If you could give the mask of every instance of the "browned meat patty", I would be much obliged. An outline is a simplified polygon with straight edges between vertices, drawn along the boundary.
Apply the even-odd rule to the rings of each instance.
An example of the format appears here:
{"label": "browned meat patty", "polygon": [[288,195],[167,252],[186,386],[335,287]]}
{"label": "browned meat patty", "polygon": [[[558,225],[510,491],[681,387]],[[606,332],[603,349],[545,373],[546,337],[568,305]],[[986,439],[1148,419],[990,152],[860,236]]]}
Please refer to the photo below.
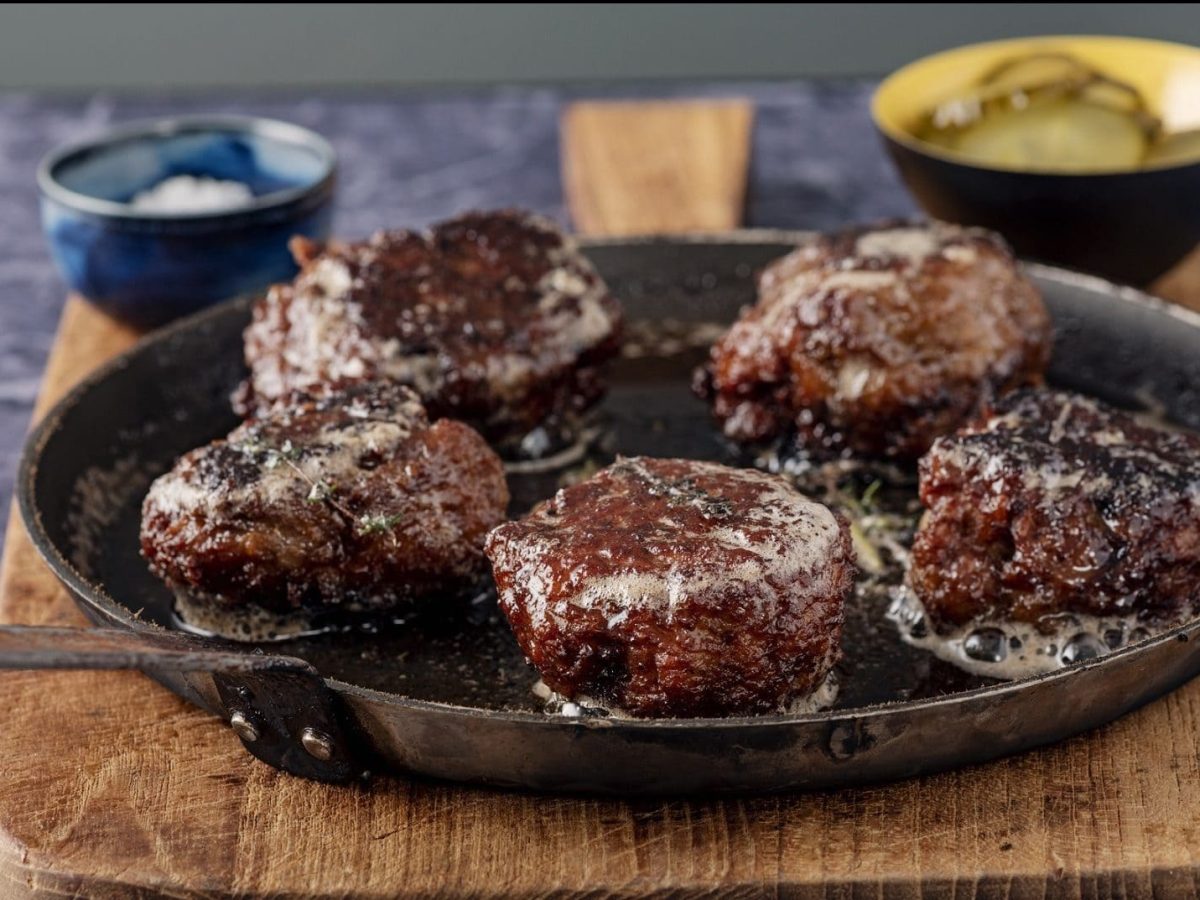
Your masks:
{"label": "browned meat patty", "polygon": [[905,459],[921,456],[935,437],[952,431],[973,416],[991,395],[1040,382],[1052,347],[1050,319],[1035,286],[1022,275],[1004,242],[992,233],[938,223],[922,225],[901,224],[854,230],[818,240],[771,264],[759,278],[759,298],[712,349],[710,363],[697,373],[697,391],[709,400],[727,438],[754,443],[791,435],[799,446],[822,456],[843,453]]}
{"label": "browned meat patty", "polygon": [[[580,414],[597,402],[606,388],[601,366],[619,349],[621,309],[589,262],[554,224],[531,215],[509,211],[468,214],[435,226],[430,232],[398,231],[380,233],[365,242],[318,245],[296,238],[292,249],[302,270],[292,285],[275,285],[257,305],[245,334],[245,355],[251,374],[234,402],[242,413],[292,392],[338,382],[385,379],[413,387],[433,417],[465,420],[505,452],[519,453],[521,439],[542,425],[553,441],[565,438]],[[544,442],[544,434],[531,438],[532,446]]]}
{"label": "browned meat patty", "polygon": [[523,520],[502,525],[488,536],[487,548],[503,609],[522,649],[549,687],[565,697],[597,700],[638,716],[691,717],[779,711],[821,685],[839,656],[844,601],[853,583],[853,556],[846,526],[828,508],[804,498],[780,477],[703,462],[638,457],[621,460],[586,481],[563,490]]}
{"label": "browned meat patty", "polygon": [[461,591],[487,573],[482,544],[487,531],[504,520],[508,494],[500,460],[477,433],[461,423],[445,420],[430,425],[415,393],[395,385],[366,384],[316,400],[302,396],[285,399],[221,439],[184,455],[172,471],[155,480],[143,504],[141,548],[152,569],[181,594],[232,609],[250,603],[274,613],[328,607],[379,609],[428,594]]}
{"label": "browned meat patty", "polygon": [[1133,614],[1152,620],[1189,613],[1200,598],[1200,436],[1155,429],[1089,398],[1051,391],[1023,391],[999,400],[984,418],[955,435],[940,439],[920,464],[920,494],[927,511],[915,538],[909,580],[938,631],[986,617],[1044,624],[1047,616],[1064,613]]}

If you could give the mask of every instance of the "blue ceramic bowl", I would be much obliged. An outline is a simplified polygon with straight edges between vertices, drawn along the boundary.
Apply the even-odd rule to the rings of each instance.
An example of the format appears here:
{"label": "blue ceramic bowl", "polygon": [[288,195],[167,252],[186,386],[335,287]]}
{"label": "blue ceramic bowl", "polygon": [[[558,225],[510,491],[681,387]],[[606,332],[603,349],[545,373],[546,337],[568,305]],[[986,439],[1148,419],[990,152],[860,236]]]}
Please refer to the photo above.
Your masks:
{"label": "blue ceramic bowl", "polygon": [[[71,288],[111,314],[140,327],[153,327],[216,302],[291,278],[297,270],[286,245],[294,234],[323,239],[330,231],[336,160],[331,146],[317,134],[289,123],[250,117],[214,116],[177,118],[124,126],[83,142],[55,150],[42,161],[38,171],[43,226],[55,263]],[[255,198],[245,205],[208,212],[153,212],[134,209],[129,203],[135,195],[177,174],[241,182],[249,187]]]}

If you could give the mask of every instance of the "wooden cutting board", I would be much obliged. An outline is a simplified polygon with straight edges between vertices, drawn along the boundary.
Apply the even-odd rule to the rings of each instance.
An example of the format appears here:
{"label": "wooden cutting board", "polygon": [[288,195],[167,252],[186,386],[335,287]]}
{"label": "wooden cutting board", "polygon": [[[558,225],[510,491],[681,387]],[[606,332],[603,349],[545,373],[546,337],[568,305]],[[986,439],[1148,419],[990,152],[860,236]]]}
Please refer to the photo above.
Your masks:
{"label": "wooden cutting board", "polygon": [[[332,788],[285,776],[252,759],[222,723],[182,702],[138,673],[0,673],[0,894],[275,896],[532,895],[638,896],[778,893],[806,896],[1195,896],[1200,868],[1200,681],[1089,736],[986,766],[867,790],[745,799],[623,802],[498,792],[396,778],[378,778],[366,787]],[[723,202],[687,202],[687,228],[720,228],[739,219],[751,114],[745,104],[574,109],[567,117],[564,138],[576,204],[585,188],[598,212],[579,211],[580,219],[605,232],[621,232],[641,207],[652,207],[655,227],[671,229],[677,199],[712,186]],[[82,618],[37,558],[15,516],[9,528],[0,580],[0,619],[10,622],[82,624]],[[136,336],[75,299],[65,311],[38,408],[39,414],[85,372],[130,345]],[[667,123],[685,152],[668,168],[647,161]],[[1180,300],[1200,301],[1199,258],[1168,282]],[[720,170],[728,160],[741,160],[741,173]]]}

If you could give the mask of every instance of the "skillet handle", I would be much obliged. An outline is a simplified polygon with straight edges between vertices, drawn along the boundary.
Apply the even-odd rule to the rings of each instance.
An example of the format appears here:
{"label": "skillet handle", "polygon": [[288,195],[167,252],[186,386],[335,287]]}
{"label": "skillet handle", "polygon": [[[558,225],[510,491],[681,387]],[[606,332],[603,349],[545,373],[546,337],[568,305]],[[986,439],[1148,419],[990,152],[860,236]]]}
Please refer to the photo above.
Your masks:
{"label": "skillet handle", "polygon": [[137,632],[113,629],[0,625],[0,669],[172,670],[190,672],[302,671],[315,672],[309,664],[297,658],[259,655],[216,648],[201,638],[174,632]]}
{"label": "skillet handle", "polygon": [[149,673],[210,674],[229,724],[253,756],[290,773],[321,781],[344,782],[364,774],[355,747],[349,739],[349,720],[337,696],[308,662],[297,658],[233,650],[198,637],[175,632],[0,625],[0,669],[140,670]]}

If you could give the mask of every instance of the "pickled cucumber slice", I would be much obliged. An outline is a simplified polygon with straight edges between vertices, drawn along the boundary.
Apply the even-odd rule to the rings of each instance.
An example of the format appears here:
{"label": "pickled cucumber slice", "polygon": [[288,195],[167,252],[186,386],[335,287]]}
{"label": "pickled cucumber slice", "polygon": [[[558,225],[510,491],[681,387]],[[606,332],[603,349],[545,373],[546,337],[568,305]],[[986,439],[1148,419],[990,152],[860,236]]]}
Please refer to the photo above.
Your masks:
{"label": "pickled cucumber slice", "polygon": [[1149,148],[1149,136],[1136,118],[1125,112],[1071,98],[1031,103],[1026,108],[990,113],[968,128],[961,130],[950,146],[959,153],[981,163],[1006,168],[1077,172],[1134,168],[1140,165]]}
{"label": "pickled cucumber slice", "polygon": [[1056,85],[1060,87],[1080,87],[1088,82],[1096,75],[1095,71],[1069,54],[1057,53],[1036,53],[1002,62],[984,75],[978,82],[984,94],[991,96],[1010,96],[1018,92],[1027,92],[1048,86]]}
{"label": "pickled cucumber slice", "polygon": [[1103,76],[1099,76],[1081,88],[1080,95],[1085,101],[1137,116],[1145,115],[1150,118],[1144,98],[1136,88],[1122,82]]}
{"label": "pickled cucumber slice", "polygon": [[1070,56],[1062,54],[1035,54],[1006,61],[985,73],[971,91],[940,104],[928,116],[923,130],[929,137],[942,130],[964,128],[991,114],[1024,108],[1031,102],[1079,92],[1098,76],[1095,72]]}
{"label": "pickled cucumber slice", "polygon": [[925,141],[988,165],[1018,169],[1069,172],[1104,171],[1139,167],[1157,139],[1161,124],[1148,111],[1144,98],[1135,88],[1095,70],[1067,53],[1039,53],[1008,60],[990,70],[978,81],[975,91],[941,104],[927,116],[917,134]]}
{"label": "pickled cucumber slice", "polygon": [[1145,165],[1168,165],[1200,161],[1200,129],[1167,135],[1150,147],[1144,161]]}

